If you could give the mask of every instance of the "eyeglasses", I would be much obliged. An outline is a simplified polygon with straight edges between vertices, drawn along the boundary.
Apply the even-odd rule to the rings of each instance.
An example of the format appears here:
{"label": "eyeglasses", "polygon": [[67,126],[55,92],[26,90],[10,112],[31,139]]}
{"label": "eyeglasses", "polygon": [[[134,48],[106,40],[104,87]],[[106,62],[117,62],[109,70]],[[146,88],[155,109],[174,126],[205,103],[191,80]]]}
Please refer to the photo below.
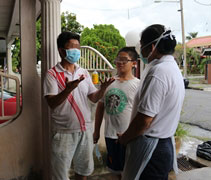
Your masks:
{"label": "eyeglasses", "polygon": [[117,57],[114,61],[115,64],[127,64],[130,60],[130,62],[135,61],[137,60],[131,60],[126,57]]}

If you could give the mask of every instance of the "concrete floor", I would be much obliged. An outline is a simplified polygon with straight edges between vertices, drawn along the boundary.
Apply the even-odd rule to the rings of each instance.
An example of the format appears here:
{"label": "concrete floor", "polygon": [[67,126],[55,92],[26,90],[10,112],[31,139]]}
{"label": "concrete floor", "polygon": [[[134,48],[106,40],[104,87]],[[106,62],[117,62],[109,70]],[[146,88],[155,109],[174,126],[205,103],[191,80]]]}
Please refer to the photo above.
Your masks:
{"label": "concrete floor", "polygon": [[176,176],[175,180],[211,180],[211,167],[207,167],[203,168],[200,168],[185,172],[180,173]]}
{"label": "concrete floor", "polygon": [[[211,180],[211,167],[204,167],[206,168],[202,168],[191,170],[192,171],[181,172],[177,175],[173,174],[175,173],[170,173],[169,178],[169,180]],[[118,178],[116,176],[109,173],[105,173],[107,174],[96,175],[88,178],[88,180],[118,180]]]}
{"label": "concrete floor", "polygon": [[182,142],[181,147],[179,151],[179,154],[182,154],[187,156],[195,161],[196,161],[208,167],[211,167],[211,161],[206,160],[201,158],[196,155],[197,145],[198,147],[198,145],[203,143],[204,142],[195,138],[189,137],[185,138]]}
{"label": "concrete floor", "polygon": [[[197,145],[203,143],[203,142],[195,138],[187,137],[182,142],[181,147],[179,151],[179,154],[181,154],[185,155],[194,160],[208,167],[200,168],[184,172],[180,170],[178,175],[175,175],[174,172],[170,172],[169,176],[169,180],[211,180],[211,161],[208,161],[203,159],[196,156],[196,153]],[[105,170],[99,173],[95,173],[95,175],[89,177],[88,180],[118,180],[118,178],[110,173],[105,169],[103,169]],[[103,146],[104,147],[105,147],[104,132],[104,121],[101,128],[101,135],[100,139],[98,143],[102,149]],[[95,111],[96,106],[94,105],[92,105],[92,111]]]}
{"label": "concrete floor", "polygon": [[200,144],[204,142],[197,139],[189,137],[187,137],[187,138],[183,140],[179,153],[187,156],[193,160],[198,162],[208,167],[199,168],[192,170],[184,172],[180,171],[178,175],[177,176],[173,175],[171,180],[211,180],[211,161],[206,160],[196,156],[196,151],[198,144]]}
{"label": "concrete floor", "polygon": [[[179,151],[179,154],[182,154],[187,156],[193,160],[198,162],[208,167],[200,168],[184,172],[180,170],[179,169],[179,174],[177,175],[176,176],[174,172],[170,172],[169,176],[169,180],[211,180],[211,161],[208,161],[203,159],[196,156],[196,153],[197,145],[202,143],[203,142],[199,140],[194,138],[188,137],[185,139],[184,139],[181,145],[181,147]],[[94,175],[88,178],[90,180],[118,180],[118,178],[107,171],[105,170],[104,172],[100,174]],[[100,142],[101,147],[103,145],[104,145],[103,137]]]}

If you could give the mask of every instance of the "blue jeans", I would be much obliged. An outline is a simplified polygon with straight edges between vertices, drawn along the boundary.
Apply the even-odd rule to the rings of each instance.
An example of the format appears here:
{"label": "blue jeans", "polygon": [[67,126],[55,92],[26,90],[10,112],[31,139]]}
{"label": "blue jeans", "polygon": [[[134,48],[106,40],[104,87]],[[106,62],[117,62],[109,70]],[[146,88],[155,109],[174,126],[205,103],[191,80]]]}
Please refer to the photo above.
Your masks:
{"label": "blue jeans", "polygon": [[126,147],[123,145],[117,142],[116,143],[117,139],[105,138],[107,150],[107,164],[108,168],[117,174],[121,174],[122,170],[123,171],[125,160],[125,155]]}

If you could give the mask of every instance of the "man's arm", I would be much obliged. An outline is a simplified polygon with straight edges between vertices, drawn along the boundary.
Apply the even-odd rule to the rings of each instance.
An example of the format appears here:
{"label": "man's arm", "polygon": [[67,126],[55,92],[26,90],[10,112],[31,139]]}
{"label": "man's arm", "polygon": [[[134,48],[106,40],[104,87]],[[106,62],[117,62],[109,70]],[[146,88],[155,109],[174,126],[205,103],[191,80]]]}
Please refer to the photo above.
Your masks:
{"label": "man's arm", "polygon": [[137,114],[130,124],[127,130],[121,135],[119,135],[119,139],[118,140],[120,143],[125,145],[132,140],[137,137],[141,135],[145,132],[145,130],[149,128],[153,119],[153,117],[148,116],[138,112]]}
{"label": "man's arm", "polygon": [[45,96],[46,99],[48,104],[52,110],[53,109],[54,109],[65,101],[69,95],[70,91],[69,93],[66,89],[64,90],[60,93],[57,95],[49,95]]}
{"label": "man's arm", "polygon": [[48,104],[52,110],[53,109],[54,109],[65,101],[69,95],[78,85],[83,79],[84,81],[84,76],[82,75],[79,79],[72,81],[68,81],[68,78],[65,79],[66,88],[60,93],[56,95],[49,95],[45,96],[46,99]]}
{"label": "man's arm", "polygon": [[99,102],[96,109],[95,120],[95,126],[93,135],[94,143],[96,144],[98,141],[100,137],[100,130],[103,118],[104,112],[104,104],[103,102]]}
{"label": "man's arm", "polygon": [[102,80],[101,83],[100,89],[93,93],[88,95],[89,100],[93,102],[94,103],[98,102],[98,100],[100,100],[103,96],[106,89],[109,85],[115,81],[115,79],[113,78],[108,78],[110,79],[106,79],[105,82],[102,83]]}

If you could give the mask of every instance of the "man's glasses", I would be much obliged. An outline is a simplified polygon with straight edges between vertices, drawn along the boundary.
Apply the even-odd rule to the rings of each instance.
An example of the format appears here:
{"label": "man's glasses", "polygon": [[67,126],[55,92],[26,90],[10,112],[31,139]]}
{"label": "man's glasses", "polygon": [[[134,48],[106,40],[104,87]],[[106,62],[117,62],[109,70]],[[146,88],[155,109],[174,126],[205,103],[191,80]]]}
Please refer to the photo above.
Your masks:
{"label": "man's glasses", "polygon": [[126,57],[117,57],[114,61],[115,64],[128,64],[126,63],[134,61],[136,60],[131,60]]}

